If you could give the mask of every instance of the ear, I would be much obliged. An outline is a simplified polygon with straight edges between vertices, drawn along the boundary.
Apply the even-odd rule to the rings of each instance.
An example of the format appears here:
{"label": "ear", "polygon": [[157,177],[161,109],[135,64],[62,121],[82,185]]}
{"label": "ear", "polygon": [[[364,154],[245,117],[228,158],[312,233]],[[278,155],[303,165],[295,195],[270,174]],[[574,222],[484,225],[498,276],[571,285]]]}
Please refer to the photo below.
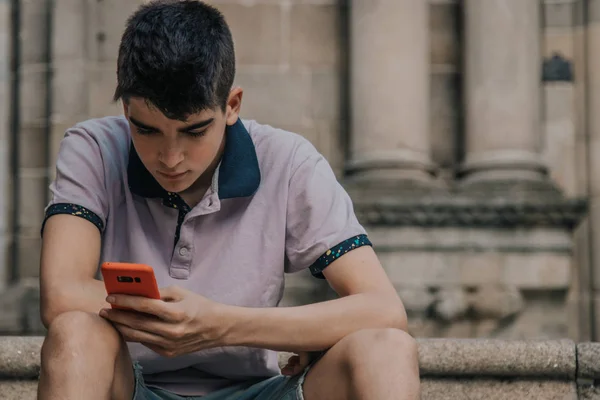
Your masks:
{"label": "ear", "polygon": [[234,87],[230,92],[227,103],[226,112],[226,124],[231,126],[237,122],[241,108],[242,99],[243,95],[243,89],[240,87]]}

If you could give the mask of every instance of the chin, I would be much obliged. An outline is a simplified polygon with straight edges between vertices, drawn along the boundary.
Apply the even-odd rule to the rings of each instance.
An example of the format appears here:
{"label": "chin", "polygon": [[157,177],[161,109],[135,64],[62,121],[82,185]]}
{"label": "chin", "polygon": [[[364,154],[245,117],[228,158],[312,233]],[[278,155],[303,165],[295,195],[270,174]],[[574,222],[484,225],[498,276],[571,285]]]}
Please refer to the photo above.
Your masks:
{"label": "chin", "polygon": [[160,185],[168,192],[177,193],[179,193],[184,191],[190,187],[190,184],[187,182],[171,182],[159,181]]}

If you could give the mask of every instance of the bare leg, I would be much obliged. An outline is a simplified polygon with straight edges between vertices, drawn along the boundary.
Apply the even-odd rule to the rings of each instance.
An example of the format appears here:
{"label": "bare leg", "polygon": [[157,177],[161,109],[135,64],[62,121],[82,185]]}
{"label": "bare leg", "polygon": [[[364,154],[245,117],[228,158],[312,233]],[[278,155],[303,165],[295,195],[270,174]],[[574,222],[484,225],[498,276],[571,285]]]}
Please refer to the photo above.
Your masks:
{"label": "bare leg", "polygon": [[351,399],[404,400],[415,400],[420,398],[420,384],[418,364],[417,344],[412,337],[403,331],[394,329],[374,329],[358,331],[344,338],[331,348],[311,369],[308,373],[303,387],[306,400],[347,400]]}
{"label": "bare leg", "polygon": [[125,344],[116,330],[105,320],[94,314],[74,311],[58,315],[50,326],[42,348],[41,361],[41,373],[38,391],[38,400],[63,400],[96,399],[129,400],[133,398],[134,384],[134,375],[131,360]]}

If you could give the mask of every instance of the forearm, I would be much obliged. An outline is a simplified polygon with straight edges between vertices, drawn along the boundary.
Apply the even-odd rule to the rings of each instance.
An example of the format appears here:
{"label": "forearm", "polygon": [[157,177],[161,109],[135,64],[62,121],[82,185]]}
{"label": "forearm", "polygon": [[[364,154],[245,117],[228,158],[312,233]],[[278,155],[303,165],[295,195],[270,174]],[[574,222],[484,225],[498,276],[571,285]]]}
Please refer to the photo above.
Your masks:
{"label": "forearm", "polygon": [[65,312],[72,311],[81,311],[93,313],[97,313],[103,308],[107,308],[111,306],[104,300],[107,296],[103,282],[95,279],[89,279],[82,282],[75,282],[61,285],[61,288],[52,288],[42,294],[41,305],[42,322],[47,328],[55,317]]}
{"label": "forearm", "polygon": [[396,296],[386,296],[375,293],[361,293],[325,302],[296,307],[254,308],[230,307],[226,312],[228,320],[232,322],[224,340],[227,345],[237,345],[272,349],[278,351],[319,351],[328,349],[348,334],[362,329],[373,328],[396,328],[406,330],[406,314],[401,302]]}

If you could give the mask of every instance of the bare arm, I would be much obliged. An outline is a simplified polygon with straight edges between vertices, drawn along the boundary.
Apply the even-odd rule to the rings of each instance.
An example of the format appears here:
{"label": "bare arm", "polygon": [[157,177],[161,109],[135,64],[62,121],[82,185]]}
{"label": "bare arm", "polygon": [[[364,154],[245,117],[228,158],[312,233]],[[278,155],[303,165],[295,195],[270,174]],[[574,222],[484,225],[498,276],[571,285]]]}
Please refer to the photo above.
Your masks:
{"label": "bare arm", "polygon": [[44,326],[48,327],[56,316],[67,311],[77,310],[98,313],[101,308],[105,308],[109,306],[105,301],[106,294],[103,282],[94,278],[99,261],[101,244],[101,237],[98,228],[89,222],[79,217],[65,214],[51,216],[46,222],[43,234],[40,273],[41,316]]}
{"label": "bare arm", "polygon": [[331,286],[342,298],[329,301],[296,307],[256,308],[228,307],[226,312],[232,322],[224,340],[226,345],[241,345],[265,348],[282,351],[319,351],[328,349],[345,336],[360,329],[377,328],[393,328],[407,330],[406,314],[402,303],[371,247],[366,246],[349,252],[335,261],[323,271]]}

